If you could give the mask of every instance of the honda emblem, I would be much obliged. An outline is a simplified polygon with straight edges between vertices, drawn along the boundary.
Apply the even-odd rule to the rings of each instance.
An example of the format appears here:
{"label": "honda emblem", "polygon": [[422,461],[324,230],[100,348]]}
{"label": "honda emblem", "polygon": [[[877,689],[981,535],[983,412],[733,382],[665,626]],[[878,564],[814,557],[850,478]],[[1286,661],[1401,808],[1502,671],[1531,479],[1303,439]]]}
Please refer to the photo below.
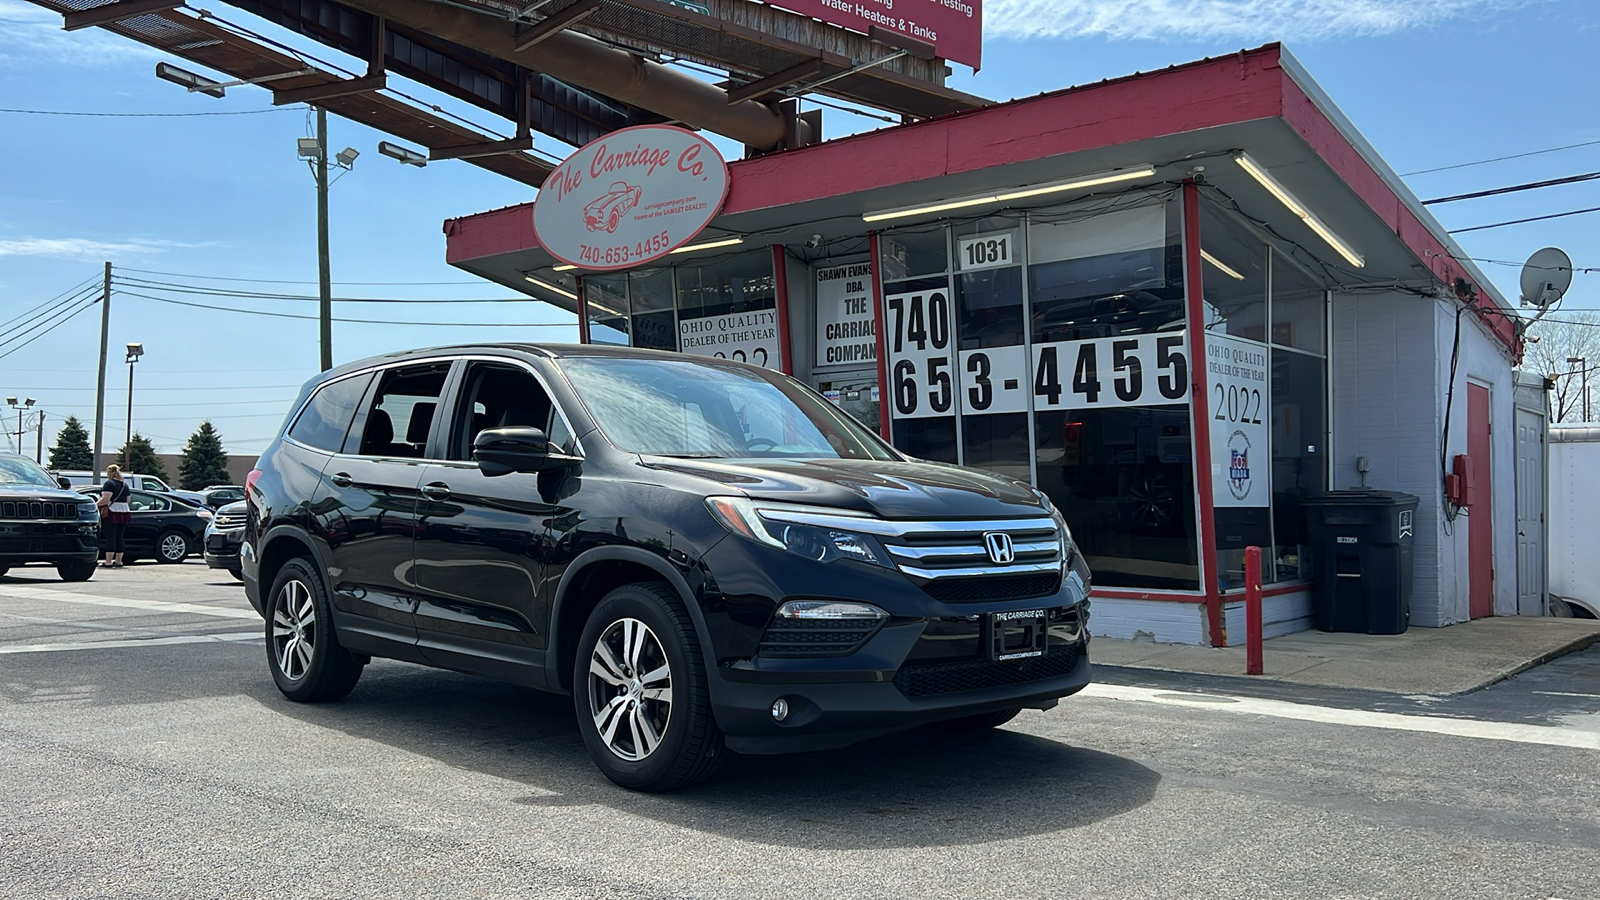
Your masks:
{"label": "honda emblem", "polygon": [[1011,536],[1004,532],[989,532],[984,534],[984,542],[989,558],[993,563],[1002,565],[1012,563],[1015,558],[1015,549]]}

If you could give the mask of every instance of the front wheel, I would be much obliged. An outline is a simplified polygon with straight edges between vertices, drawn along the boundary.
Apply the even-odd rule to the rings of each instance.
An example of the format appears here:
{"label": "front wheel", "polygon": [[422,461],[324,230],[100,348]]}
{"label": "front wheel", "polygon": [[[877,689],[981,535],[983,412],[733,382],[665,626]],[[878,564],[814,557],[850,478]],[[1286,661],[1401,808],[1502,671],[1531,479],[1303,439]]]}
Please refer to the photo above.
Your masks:
{"label": "front wheel", "polygon": [[159,563],[182,563],[190,553],[190,538],[180,531],[173,530],[164,533],[158,538],[156,558]]}
{"label": "front wheel", "polygon": [[269,665],[274,681],[285,696],[297,702],[321,702],[342,698],[355,687],[364,666],[340,645],[331,623],[330,606],[322,579],[310,561],[304,558],[296,558],[285,564],[273,582],[266,619],[266,646]]}
{"label": "front wheel", "polygon": [[[96,566],[96,560],[74,560],[58,562],[55,567],[61,580],[67,582],[83,582],[89,580],[95,572]],[[0,567],[0,574],[4,574],[4,569]]]}
{"label": "front wheel", "polygon": [[673,591],[662,583],[646,583],[621,586],[607,595],[591,613],[577,646],[572,685],[579,730],[592,757],[605,776],[622,787],[648,792],[662,792],[684,787],[711,776],[725,754],[723,738],[712,716],[704,660],[692,622]]}

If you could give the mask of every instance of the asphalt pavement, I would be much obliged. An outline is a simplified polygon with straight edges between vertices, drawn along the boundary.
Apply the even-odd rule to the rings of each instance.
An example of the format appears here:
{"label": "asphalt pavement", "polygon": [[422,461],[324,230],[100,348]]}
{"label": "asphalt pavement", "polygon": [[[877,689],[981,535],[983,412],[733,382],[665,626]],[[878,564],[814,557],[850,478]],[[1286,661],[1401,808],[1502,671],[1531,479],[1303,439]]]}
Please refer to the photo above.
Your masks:
{"label": "asphalt pavement", "polygon": [[568,699],[456,674],[378,660],[348,699],[319,707],[291,704],[277,693],[266,671],[260,623],[231,577],[194,562],[99,572],[91,583],[64,585],[46,568],[15,569],[0,582],[0,897],[1102,897],[1107,898],[1300,897],[1599,898],[1600,882],[1600,647],[1572,654],[1475,693],[1441,699],[1266,683],[1146,670],[1104,669],[1091,689],[1048,712],[1027,712],[996,733],[958,741],[920,730],[833,751],[777,757],[734,757],[716,780],[674,795],[643,796],[612,787],[586,758]]}

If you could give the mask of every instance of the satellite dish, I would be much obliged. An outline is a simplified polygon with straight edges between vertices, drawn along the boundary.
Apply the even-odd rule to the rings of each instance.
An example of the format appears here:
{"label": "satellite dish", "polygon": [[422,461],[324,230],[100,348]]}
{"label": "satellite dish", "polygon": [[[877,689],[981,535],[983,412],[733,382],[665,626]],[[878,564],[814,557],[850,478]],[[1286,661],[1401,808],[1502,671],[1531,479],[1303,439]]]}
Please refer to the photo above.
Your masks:
{"label": "satellite dish", "polygon": [[1535,252],[1524,265],[1521,275],[1522,304],[1546,310],[1559,301],[1571,284],[1573,272],[1570,257],[1562,250],[1551,246]]}

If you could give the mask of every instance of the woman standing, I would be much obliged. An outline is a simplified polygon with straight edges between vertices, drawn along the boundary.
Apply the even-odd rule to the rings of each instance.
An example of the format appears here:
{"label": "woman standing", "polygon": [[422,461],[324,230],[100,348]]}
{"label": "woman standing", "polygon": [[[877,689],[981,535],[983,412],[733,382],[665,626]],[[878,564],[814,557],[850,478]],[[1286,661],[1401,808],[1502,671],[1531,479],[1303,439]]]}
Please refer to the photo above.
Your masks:
{"label": "woman standing", "polygon": [[101,567],[123,568],[126,529],[131,520],[129,501],[131,491],[122,479],[122,474],[119,465],[112,464],[107,467],[108,480],[103,485],[98,503],[100,509],[106,559],[99,563]]}

